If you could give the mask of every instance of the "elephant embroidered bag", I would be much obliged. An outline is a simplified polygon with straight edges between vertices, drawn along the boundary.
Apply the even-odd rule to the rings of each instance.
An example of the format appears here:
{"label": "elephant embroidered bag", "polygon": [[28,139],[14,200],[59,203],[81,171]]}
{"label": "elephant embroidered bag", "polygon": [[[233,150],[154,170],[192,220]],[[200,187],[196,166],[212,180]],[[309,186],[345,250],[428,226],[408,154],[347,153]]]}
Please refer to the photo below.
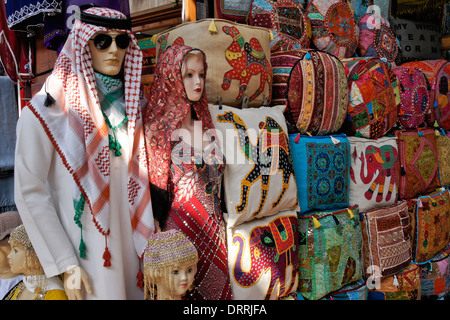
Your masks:
{"label": "elephant embroidered bag", "polygon": [[420,69],[425,75],[431,86],[432,91],[431,94],[431,99],[434,111],[434,115],[438,125],[446,131],[450,130],[450,86],[449,88],[450,80],[450,61],[442,59],[438,59],[436,60],[426,60],[410,62],[402,64],[402,66],[414,67]]}
{"label": "elephant embroidered bag", "polygon": [[362,275],[362,249],[361,228],[357,205],[346,209],[326,211],[315,211],[306,216],[299,216],[299,260],[300,258],[298,293],[309,300],[317,300],[332,292],[340,289],[345,285],[361,279]]}
{"label": "elephant embroidered bag", "polygon": [[283,51],[295,49],[309,48],[311,35],[311,27],[310,22],[305,13],[304,9],[298,1],[288,0],[280,0],[276,1],[268,0],[253,0],[252,3],[249,16],[249,24],[255,26],[266,28],[272,32],[272,39],[270,45],[272,52],[279,51]]}
{"label": "elephant embroidered bag", "polygon": [[398,81],[396,76],[389,64],[378,58],[364,57],[366,58],[355,58],[341,59],[347,72],[349,96],[348,116],[344,122],[343,127],[344,132],[350,135],[354,135],[372,139],[381,137],[387,133],[397,123],[398,106],[400,102],[400,97]]}
{"label": "elephant embroidered bag", "polygon": [[421,300],[436,300],[442,298],[450,292],[450,247],[448,246],[443,252],[439,254],[428,263],[423,265],[421,271]]}
{"label": "elephant embroidered bag", "polygon": [[353,56],[357,48],[359,40],[359,29],[358,24],[354,17],[354,12],[351,4],[344,0],[310,0],[306,9],[307,15],[311,22],[312,37],[312,41],[316,48],[330,53],[341,59]]}
{"label": "elephant embroidered bag", "polygon": [[242,109],[225,106],[210,105],[210,111],[227,163],[224,173],[224,187],[228,226],[232,227],[249,220],[272,215],[285,210],[298,210],[297,191],[286,123],[283,113],[286,106],[265,107]]}
{"label": "elephant embroidered bag", "polygon": [[409,200],[409,212],[412,222],[412,242],[413,262],[420,264],[425,263],[432,259],[440,252],[444,250],[449,243],[450,223],[450,190],[446,190],[433,193]]}
{"label": "elephant embroidered bag", "polygon": [[232,291],[234,300],[275,300],[297,290],[299,261],[298,252],[298,223],[295,211],[285,211],[272,216],[253,220],[228,229],[228,260]]}
{"label": "elephant embroidered bag", "polygon": [[438,156],[435,132],[433,128],[424,128],[419,130],[413,129],[396,130],[395,135],[398,139],[400,167],[399,194],[399,199],[410,199],[422,194],[426,194],[434,191],[439,186],[438,167]]}
{"label": "elephant embroidered bag", "polygon": [[202,20],[184,23],[171,29],[166,30],[155,36],[157,58],[169,45],[181,44],[200,49],[205,53],[208,67],[205,84],[205,88],[208,100],[211,104],[220,101],[225,105],[240,107],[244,104],[250,107],[258,107],[271,102],[272,71],[270,60],[271,55],[270,48],[270,31],[264,28],[235,23],[227,20],[215,19]]}
{"label": "elephant embroidered bag", "polygon": [[440,185],[443,187],[450,187],[450,137],[448,132],[445,136],[441,133],[436,136],[436,142],[438,154],[438,165]]}
{"label": "elephant embroidered bag", "polygon": [[388,206],[371,210],[361,213],[362,242],[363,244],[363,263],[364,277],[368,278],[375,272],[382,277],[392,276],[406,267],[410,264],[412,258],[411,241],[411,222],[408,210],[408,203],[404,200],[392,206]]}
{"label": "elephant embroidered bag", "polygon": [[427,126],[432,126],[434,122],[434,114],[431,102],[431,87],[424,73],[419,69],[411,67],[398,66],[400,67],[394,67],[393,70],[399,80],[401,100],[399,106],[398,122],[402,128],[415,128]]}
{"label": "elephant embroidered bag", "polygon": [[350,157],[350,145],[347,137],[343,134],[339,134],[328,136],[311,136],[296,134],[290,134],[289,139],[294,165],[295,178],[297,182],[298,198],[301,215],[312,210],[328,210],[347,207],[349,203]]}
{"label": "elephant embroidered bag", "polygon": [[364,279],[359,279],[361,280],[356,281],[344,286],[340,289],[336,291],[331,293],[323,298],[321,300],[358,300],[360,301],[367,300],[367,295],[368,293],[366,283]]}
{"label": "elephant embroidered bag", "polygon": [[342,63],[335,56],[322,51],[309,49],[272,53],[271,62],[273,70],[272,105],[282,104],[287,105],[286,116],[287,121],[294,129],[289,132],[311,133],[313,135],[323,135],[335,133],[341,128],[347,113],[348,99],[347,78]]}
{"label": "elephant embroidered bag", "polygon": [[361,213],[378,207],[394,205],[397,201],[400,171],[397,140],[395,137],[389,137],[385,136],[375,140],[371,139],[354,137],[348,137],[350,145],[350,156],[351,160],[350,165],[349,202],[350,205],[358,204]]}
{"label": "elephant embroidered bag", "polygon": [[414,264],[410,264],[400,272],[392,276],[381,279],[379,277],[374,289],[368,289],[368,300],[421,300],[421,289],[420,274],[421,270],[420,266]]}

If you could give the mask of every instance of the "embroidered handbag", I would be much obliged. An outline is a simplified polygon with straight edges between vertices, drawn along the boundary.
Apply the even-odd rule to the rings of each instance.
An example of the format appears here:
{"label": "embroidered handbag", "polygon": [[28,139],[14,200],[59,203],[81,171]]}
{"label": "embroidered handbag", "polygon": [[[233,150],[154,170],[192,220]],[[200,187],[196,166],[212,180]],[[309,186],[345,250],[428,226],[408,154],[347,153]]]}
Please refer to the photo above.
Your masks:
{"label": "embroidered handbag", "polygon": [[434,122],[434,114],[431,102],[431,87],[424,73],[419,69],[411,67],[398,66],[400,67],[394,67],[393,70],[398,79],[400,87],[400,94],[401,100],[399,106],[398,122],[402,128],[415,128],[427,126],[432,126]]}
{"label": "embroidered handbag", "polygon": [[398,106],[400,102],[400,95],[397,77],[388,64],[380,59],[371,57],[364,57],[362,58],[355,58],[341,59],[347,71],[349,96],[348,116],[344,122],[343,129],[348,135],[355,135],[373,139],[378,138],[386,134],[397,123]]}
{"label": "embroidered handbag", "polygon": [[283,113],[286,106],[281,106],[241,109],[225,106],[210,105],[210,111],[227,164],[224,174],[224,187],[228,226],[233,227],[241,223],[257,218],[273,215],[281,211],[292,210],[298,211],[297,188],[294,176],[294,172],[285,119]]}
{"label": "embroidered handbag", "polygon": [[270,48],[270,31],[264,28],[235,23],[231,21],[218,19],[205,19],[197,21],[188,22],[167,30],[157,35],[156,46],[157,58],[169,45],[182,44],[202,50],[206,56],[208,67],[205,85],[208,101],[214,103],[219,100],[226,105],[237,107],[241,107],[243,103],[251,107],[258,107],[264,104],[269,104],[271,99],[272,71],[270,60],[271,55]]}
{"label": "embroidered handbag", "polygon": [[299,256],[300,260],[298,292],[308,300],[317,300],[332,292],[340,289],[345,285],[361,279],[362,275],[361,250],[362,250],[361,227],[358,215],[358,206],[343,209],[327,211],[315,211],[306,216],[301,215],[298,217],[299,223]]}
{"label": "embroidered handbag", "polygon": [[406,267],[410,264],[412,258],[411,243],[411,223],[408,211],[408,205],[406,201],[402,201],[392,206],[388,206],[371,210],[361,213],[361,222],[363,250],[363,263],[364,277],[369,279],[375,270],[382,277],[392,276]]}
{"label": "embroidered handbag", "polygon": [[421,269],[421,300],[436,300],[442,298],[450,292],[450,247],[448,246],[443,252],[439,254],[428,263],[423,265]]}
{"label": "embroidered handbag", "polygon": [[412,233],[412,255],[414,263],[422,264],[432,259],[448,245],[450,240],[449,236],[450,230],[450,190],[446,190],[432,193],[409,200],[409,213],[411,217]]}
{"label": "embroidered handbag", "polygon": [[421,296],[421,290],[420,275],[421,269],[419,265],[410,264],[400,272],[392,276],[382,279],[374,286],[378,286],[378,288],[368,290],[368,300],[420,300]]}
{"label": "embroidered handbag", "polygon": [[298,1],[288,0],[280,0],[276,1],[268,0],[253,0],[252,3],[249,16],[249,24],[269,29],[272,33],[272,40],[270,44],[272,52],[279,51],[283,51],[295,49],[309,48],[311,35],[311,26],[309,21],[302,6]]}
{"label": "embroidered handbag", "polygon": [[285,211],[272,216],[243,223],[233,228],[228,228],[228,260],[232,291],[234,300],[271,300],[280,298],[296,291],[298,282],[298,269],[299,265],[298,248],[298,223],[295,211]]}
{"label": "embroidered handbag", "polygon": [[273,70],[272,104],[280,104],[287,105],[286,116],[287,121],[294,129],[290,132],[310,133],[314,135],[323,135],[335,133],[340,129],[347,114],[348,100],[347,78],[342,63],[335,56],[322,51],[309,49],[272,53],[271,62]]}
{"label": "embroidered handbag", "polygon": [[429,60],[415,61],[402,64],[402,66],[414,67],[420,69],[425,75],[431,86],[432,91],[431,94],[431,99],[434,111],[434,115],[438,125],[445,130],[450,130],[450,91],[449,87],[450,79],[450,62],[443,59],[436,60]]}
{"label": "embroidered handbag", "polygon": [[400,167],[399,194],[399,199],[410,199],[421,194],[426,194],[434,191],[439,186],[438,167],[438,157],[435,132],[433,128],[424,128],[419,130],[413,129],[396,130],[395,135],[398,139]]}
{"label": "embroidered handbag", "polygon": [[399,50],[399,42],[391,28],[389,21],[382,17],[371,13],[366,13],[359,21],[359,43],[357,51],[359,55],[363,57],[366,56],[384,58],[388,61],[393,62],[397,57]]}
{"label": "embroidered handbag", "polygon": [[448,132],[445,136],[441,133],[436,135],[436,142],[438,154],[438,165],[440,185],[443,187],[447,187],[450,186],[450,137]]}
{"label": "embroidered handbag", "polygon": [[397,140],[395,137],[389,137],[385,136],[375,140],[371,139],[354,137],[348,137],[350,145],[350,156],[351,160],[350,165],[349,202],[350,205],[358,204],[361,213],[378,207],[389,206],[395,204],[397,200],[400,171]]}
{"label": "embroidered handbag", "polygon": [[316,48],[331,53],[340,59],[352,57],[357,49],[359,38],[359,28],[357,22],[354,17],[354,12],[350,3],[345,0],[310,0],[306,9],[307,15],[311,22],[312,36],[312,41]]}
{"label": "embroidered handbag", "polygon": [[325,296],[322,300],[367,300],[367,295],[368,293],[366,283],[363,278],[359,280],[344,286],[340,289]]}
{"label": "embroidered handbag", "polygon": [[217,11],[217,17],[221,19],[229,20],[240,23],[247,23],[248,16],[251,6],[252,0],[215,0],[215,7]]}
{"label": "embroidered handbag", "polygon": [[330,136],[311,136],[296,134],[289,134],[289,140],[292,154],[295,177],[297,183],[298,197],[301,214],[313,210],[328,210],[348,207],[349,202],[350,158],[350,145],[347,137],[343,134],[338,134]]}

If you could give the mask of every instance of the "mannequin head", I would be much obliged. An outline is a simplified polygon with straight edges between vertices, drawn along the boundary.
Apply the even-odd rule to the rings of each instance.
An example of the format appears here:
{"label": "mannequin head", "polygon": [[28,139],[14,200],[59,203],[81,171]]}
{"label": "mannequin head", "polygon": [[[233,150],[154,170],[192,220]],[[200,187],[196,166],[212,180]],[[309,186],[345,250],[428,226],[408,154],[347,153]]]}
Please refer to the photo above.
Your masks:
{"label": "mannequin head", "polygon": [[180,300],[185,295],[187,291],[192,289],[195,276],[197,269],[198,256],[197,251],[193,244],[186,238],[184,234],[176,230],[168,230],[170,231],[155,233],[149,240],[144,255],[144,264],[145,300],[150,295],[150,299],[167,300]]}
{"label": "mannequin head", "polygon": [[18,211],[11,211],[0,214],[0,279],[9,279],[18,275],[16,273],[12,272],[9,264],[8,257],[11,251],[11,247],[9,243],[9,237],[12,230],[21,224],[21,220]]}
{"label": "mannequin head", "polygon": [[187,97],[191,101],[199,101],[202,96],[204,88],[205,82],[205,70],[203,53],[198,50],[191,50],[185,57],[182,66],[182,76],[183,82]]}
{"label": "mannequin head", "polygon": [[110,31],[99,31],[94,34],[89,41],[89,47],[91,55],[93,67],[95,71],[108,76],[115,76],[120,73],[128,46],[130,42],[130,39],[127,33],[112,30]]}

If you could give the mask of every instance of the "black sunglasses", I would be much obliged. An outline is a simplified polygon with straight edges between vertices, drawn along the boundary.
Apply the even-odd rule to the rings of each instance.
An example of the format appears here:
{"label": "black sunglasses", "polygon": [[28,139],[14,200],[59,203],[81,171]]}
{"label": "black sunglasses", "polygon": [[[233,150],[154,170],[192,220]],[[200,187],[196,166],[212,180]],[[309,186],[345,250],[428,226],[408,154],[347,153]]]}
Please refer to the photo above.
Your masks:
{"label": "black sunglasses", "polygon": [[93,38],[89,39],[95,42],[94,43],[95,47],[99,50],[104,50],[110,47],[112,43],[113,39],[115,41],[118,48],[122,49],[126,49],[129,45],[131,40],[128,34],[124,33],[125,34],[120,34],[114,37],[114,38],[107,34],[99,34]]}

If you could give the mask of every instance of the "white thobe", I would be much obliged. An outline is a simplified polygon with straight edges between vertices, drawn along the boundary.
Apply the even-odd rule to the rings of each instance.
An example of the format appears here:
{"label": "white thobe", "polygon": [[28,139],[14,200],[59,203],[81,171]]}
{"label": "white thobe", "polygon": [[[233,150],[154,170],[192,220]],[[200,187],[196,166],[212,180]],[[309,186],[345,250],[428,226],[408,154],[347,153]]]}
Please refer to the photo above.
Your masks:
{"label": "white thobe", "polygon": [[117,136],[122,146],[122,156],[116,158],[113,151],[110,152],[111,167],[110,172],[110,234],[107,238],[107,243],[111,256],[111,267],[103,267],[103,253],[105,249],[105,237],[98,230],[94,223],[87,204],[81,217],[83,236],[86,247],[86,258],[79,258],[80,229],[74,220],[73,185],[73,178],[66,168],[39,121],[29,109],[24,108],[17,124],[17,142],[15,158],[15,203],[47,277],[51,277],[62,273],[79,264],[88,274],[93,290],[93,294],[88,294],[83,290],[85,299],[143,299],[143,290],[138,287],[136,278],[139,268],[139,261],[133,243],[132,231],[128,203],[127,183],[128,179],[128,161],[131,147],[125,131],[119,132]]}

